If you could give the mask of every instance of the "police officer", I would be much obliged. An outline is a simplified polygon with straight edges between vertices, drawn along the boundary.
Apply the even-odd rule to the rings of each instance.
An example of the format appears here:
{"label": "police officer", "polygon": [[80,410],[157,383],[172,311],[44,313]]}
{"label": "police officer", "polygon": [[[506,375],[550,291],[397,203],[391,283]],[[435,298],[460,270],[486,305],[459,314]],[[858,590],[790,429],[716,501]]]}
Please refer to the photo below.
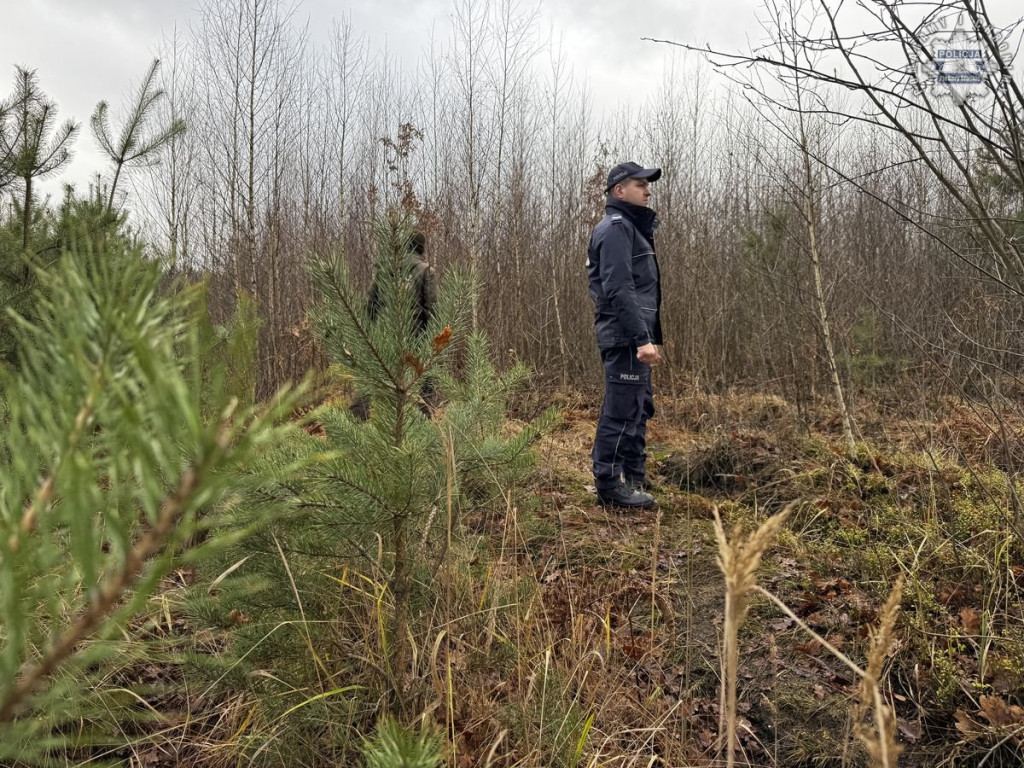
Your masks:
{"label": "police officer", "polygon": [[595,306],[595,329],[605,373],[605,395],[597,427],[592,456],[598,502],[603,505],[630,508],[650,508],[655,499],[646,492],[646,422],[654,413],[651,383],[651,366],[659,361],[662,336],[659,313],[661,301],[658,266],[654,248],[655,212],[649,208],[650,183],[659,180],[662,169],[648,169],[629,161],[612,168],[607,179],[606,215],[592,233],[586,262],[590,294]]}

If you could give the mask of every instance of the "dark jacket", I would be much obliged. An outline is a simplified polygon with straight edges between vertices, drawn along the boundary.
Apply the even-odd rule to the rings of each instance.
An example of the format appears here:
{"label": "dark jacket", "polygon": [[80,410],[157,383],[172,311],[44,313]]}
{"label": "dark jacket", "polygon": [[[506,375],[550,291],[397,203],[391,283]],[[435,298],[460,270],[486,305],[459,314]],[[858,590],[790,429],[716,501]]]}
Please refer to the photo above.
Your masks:
{"label": "dark jacket", "polygon": [[[415,255],[407,254],[403,265],[405,272],[401,279],[411,279],[414,298],[414,309],[415,313],[414,324],[416,333],[424,334],[433,314],[437,298],[437,290],[433,270],[427,262]],[[375,320],[383,307],[384,303],[379,284],[380,274],[375,274],[370,288],[368,300],[368,311],[371,320]]]}
{"label": "dark jacket", "polygon": [[609,197],[606,206],[606,215],[592,233],[586,262],[590,294],[595,306],[595,324],[598,346],[602,349],[620,346],[640,346],[650,343],[658,345],[663,344],[660,317],[661,296],[658,265],[654,247],[654,230],[657,225],[655,211]]}

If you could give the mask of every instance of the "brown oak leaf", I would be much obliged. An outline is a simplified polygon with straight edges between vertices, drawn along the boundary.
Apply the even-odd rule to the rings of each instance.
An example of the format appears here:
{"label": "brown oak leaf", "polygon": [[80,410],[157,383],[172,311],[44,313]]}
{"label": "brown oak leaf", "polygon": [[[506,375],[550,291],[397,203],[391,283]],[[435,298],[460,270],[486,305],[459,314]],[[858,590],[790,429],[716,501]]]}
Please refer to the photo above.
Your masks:
{"label": "brown oak leaf", "polygon": [[982,695],[979,700],[979,714],[993,727],[1016,726],[1024,724],[1024,708],[1016,705],[1009,705],[1003,698],[996,696],[988,696]]}
{"label": "brown oak leaf", "polygon": [[983,731],[982,727],[962,709],[958,709],[955,713],[955,727],[957,731],[969,737],[976,737]]}
{"label": "brown oak leaf", "polygon": [[969,635],[981,635],[981,615],[975,610],[969,607],[963,607],[960,612],[960,619],[965,632]]}

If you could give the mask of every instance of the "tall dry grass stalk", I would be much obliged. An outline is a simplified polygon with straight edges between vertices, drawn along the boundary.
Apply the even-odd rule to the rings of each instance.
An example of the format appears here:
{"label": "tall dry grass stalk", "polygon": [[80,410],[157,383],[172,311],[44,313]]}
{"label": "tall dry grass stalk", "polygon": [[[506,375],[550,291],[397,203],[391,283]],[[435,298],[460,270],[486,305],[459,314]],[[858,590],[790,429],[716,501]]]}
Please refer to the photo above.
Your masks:
{"label": "tall dry grass stalk", "polygon": [[732,542],[726,535],[717,507],[713,509],[715,534],[718,544],[718,564],[725,577],[726,591],[723,649],[723,676],[720,703],[719,744],[724,733],[728,768],[735,766],[736,728],[736,698],[738,655],[738,632],[749,608],[749,594],[756,585],[756,574],[763,553],[774,540],[796,503],[791,503],[783,511],[767,520],[749,537],[741,540],[739,530],[733,530]]}
{"label": "tall dry grass stalk", "polygon": [[[854,731],[864,744],[869,754],[872,768],[895,768],[902,747],[896,743],[896,719],[892,708],[884,703],[881,692],[882,667],[892,644],[892,636],[902,596],[903,580],[902,575],[897,581],[881,611],[878,630],[872,633],[866,668],[861,679],[857,703],[854,708]],[[869,712],[873,712],[874,732],[864,720]]]}

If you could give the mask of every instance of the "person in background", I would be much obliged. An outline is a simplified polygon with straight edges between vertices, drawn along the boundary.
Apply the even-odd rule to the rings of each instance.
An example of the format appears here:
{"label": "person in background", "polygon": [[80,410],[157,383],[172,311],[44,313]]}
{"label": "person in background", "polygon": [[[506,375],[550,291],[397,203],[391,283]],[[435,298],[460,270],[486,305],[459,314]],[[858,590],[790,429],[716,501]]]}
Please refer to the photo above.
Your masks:
{"label": "person in background", "polygon": [[[425,333],[433,314],[437,298],[436,282],[433,269],[426,259],[427,238],[422,231],[416,230],[410,237],[406,265],[406,278],[412,281],[414,296],[414,327],[417,334],[421,335]],[[378,277],[375,273],[368,295],[368,312],[371,320],[376,320],[383,306],[383,300],[378,282]],[[424,379],[421,389],[421,409],[428,417],[437,405],[438,398],[433,383],[428,379]],[[350,413],[364,421],[369,418],[370,398],[360,395],[353,400],[349,407]]]}
{"label": "person in background", "polygon": [[592,450],[593,468],[598,503],[607,507],[649,508],[656,502],[646,490],[646,423],[655,414],[651,383],[651,367],[661,359],[662,330],[660,320],[661,291],[659,270],[654,245],[654,232],[658,222],[654,211],[648,207],[651,193],[650,184],[661,178],[661,169],[649,169],[628,161],[611,169],[607,181],[606,214],[592,232],[586,264],[590,295],[595,305],[595,331],[604,369],[604,397]]}
{"label": "person in background", "polygon": [[[406,264],[408,278],[412,280],[415,298],[415,328],[418,334],[425,333],[433,312],[437,296],[433,270],[426,259],[426,236],[418,230],[411,235],[409,243],[409,258]],[[368,305],[371,319],[375,319],[382,306],[376,274],[369,292]]]}

